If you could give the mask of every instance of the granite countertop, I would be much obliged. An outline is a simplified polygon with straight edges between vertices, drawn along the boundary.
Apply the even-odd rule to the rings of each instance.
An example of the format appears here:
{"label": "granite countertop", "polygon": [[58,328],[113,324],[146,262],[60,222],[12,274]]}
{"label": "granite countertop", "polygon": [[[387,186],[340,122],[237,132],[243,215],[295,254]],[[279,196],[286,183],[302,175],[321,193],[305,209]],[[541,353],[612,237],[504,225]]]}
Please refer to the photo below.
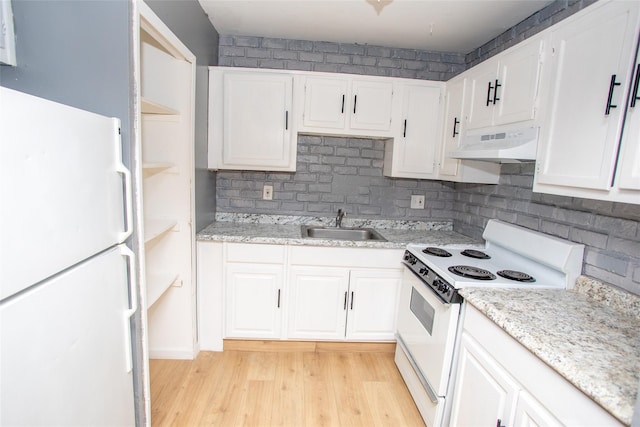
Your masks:
{"label": "granite countertop", "polygon": [[197,241],[218,241],[252,243],[348,247],[404,249],[407,244],[412,243],[443,246],[460,245],[473,247],[482,246],[482,242],[452,231],[452,223],[448,221],[414,221],[353,219],[346,217],[343,221],[343,227],[360,227],[373,228],[388,241],[357,241],[310,238],[301,238],[301,225],[313,225],[332,226],[335,219],[326,217],[305,217],[223,213],[216,215],[216,220],[197,234]]}
{"label": "granite countertop", "polygon": [[630,294],[581,275],[573,290],[542,290],[467,288],[459,290],[466,302],[475,307],[544,362],[626,425],[631,425],[640,377],[640,297]]}

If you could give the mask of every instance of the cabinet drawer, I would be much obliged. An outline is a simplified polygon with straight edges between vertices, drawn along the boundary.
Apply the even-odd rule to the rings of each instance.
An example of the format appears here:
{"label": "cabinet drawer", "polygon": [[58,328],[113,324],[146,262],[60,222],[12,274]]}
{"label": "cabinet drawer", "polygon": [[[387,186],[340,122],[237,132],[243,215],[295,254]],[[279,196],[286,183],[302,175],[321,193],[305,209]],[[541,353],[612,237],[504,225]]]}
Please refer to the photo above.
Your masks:
{"label": "cabinet drawer", "polygon": [[285,260],[285,245],[279,245],[247,244],[239,243],[228,243],[226,249],[226,262],[249,262],[282,264]]}
{"label": "cabinet drawer", "polygon": [[356,248],[330,247],[318,247],[305,246],[301,247],[292,247],[290,255],[290,265],[325,266],[355,268],[383,268],[400,269],[402,257],[404,251],[400,249]]}

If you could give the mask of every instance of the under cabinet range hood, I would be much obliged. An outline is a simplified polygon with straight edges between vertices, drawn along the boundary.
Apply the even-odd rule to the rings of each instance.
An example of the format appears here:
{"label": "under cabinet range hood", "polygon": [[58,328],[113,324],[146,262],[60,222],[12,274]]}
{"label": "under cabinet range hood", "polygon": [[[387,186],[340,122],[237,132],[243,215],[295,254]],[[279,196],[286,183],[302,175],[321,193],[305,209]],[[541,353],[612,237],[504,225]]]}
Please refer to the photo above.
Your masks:
{"label": "under cabinet range hood", "polygon": [[510,163],[533,162],[536,158],[536,153],[539,130],[536,126],[528,128],[489,134],[471,135],[465,136],[457,150],[452,151],[445,153],[449,157],[459,159],[464,159],[493,162],[502,163]]}

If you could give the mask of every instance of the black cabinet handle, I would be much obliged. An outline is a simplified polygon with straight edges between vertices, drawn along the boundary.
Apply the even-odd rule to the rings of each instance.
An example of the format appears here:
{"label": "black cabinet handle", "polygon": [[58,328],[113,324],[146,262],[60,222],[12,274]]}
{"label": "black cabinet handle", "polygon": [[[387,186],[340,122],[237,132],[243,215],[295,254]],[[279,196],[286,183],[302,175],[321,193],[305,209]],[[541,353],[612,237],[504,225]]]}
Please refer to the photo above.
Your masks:
{"label": "black cabinet handle", "polygon": [[636,101],[640,99],[640,97],[638,93],[639,89],[640,81],[640,62],[637,66],[636,71],[634,86],[631,96],[631,100],[630,107],[633,108],[635,107]]}
{"label": "black cabinet handle", "polygon": [[501,419],[498,419],[496,425],[496,427],[504,427],[506,426],[501,423]]}
{"label": "black cabinet handle", "polygon": [[282,290],[278,289],[277,300],[277,308],[280,308],[281,298],[281,291]]}
{"label": "black cabinet handle", "polygon": [[487,93],[486,106],[490,106],[488,105],[492,102],[491,97],[491,92],[493,88],[491,81],[490,83],[489,81],[488,86]]}
{"label": "black cabinet handle", "polygon": [[407,121],[405,118],[404,122],[403,137],[406,138]]}
{"label": "black cabinet handle", "polygon": [[348,292],[345,291],[344,296],[344,304],[343,309],[346,310],[347,308],[347,302]]}
{"label": "black cabinet handle", "polygon": [[354,298],[354,293],[352,290],[351,294],[351,298],[350,309],[353,310]]}
{"label": "black cabinet handle", "polygon": [[354,107],[353,112],[355,115],[356,111],[357,99],[357,95],[354,95]]}
{"label": "black cabinet handle", "polygon": [[453,132],[452,137],[454,138],[460,133],[457,130],[457,125],[461,123],[460,122],[455,116],[454,121]]}
{"label": "black cabinet handle", "polygon": [[610,109],[613,108],[617,108],[617,105],[611,104],[612,99],[614,90],[616,86],[620,86],[621,84],[620,82],[616,82],[616,78],[617,76],[615,74],[611,76],[610,86],[605,114],[605,115],[609,115],[610,113]]}
{"label": "black cabinet handle", "polygon": [[498,88],[502,86],[503,85],[499,84],[499,80],[497,78],[495,81],[494,94],[494,96],[493,101],[492,101],[495,106],[497,100],[498,101],[501,99],[499,98],[498,97]]}
{"label": "black cabinet handle", "polygon": [[342,97],[342,101],[341,112],[343,115],[344,111],[345,100],[345,96],[343,93]]}
{"label": "black cabinet handle", "polygon": [[286,111],[285,114],[285,130],[288,130],[288,111]]}

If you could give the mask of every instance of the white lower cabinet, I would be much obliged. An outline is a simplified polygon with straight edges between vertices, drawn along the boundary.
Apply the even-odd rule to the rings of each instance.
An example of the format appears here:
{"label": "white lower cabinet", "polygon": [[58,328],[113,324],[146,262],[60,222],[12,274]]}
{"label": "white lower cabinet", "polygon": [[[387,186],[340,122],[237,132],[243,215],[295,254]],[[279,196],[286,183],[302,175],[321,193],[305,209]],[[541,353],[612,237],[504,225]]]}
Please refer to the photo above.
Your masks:
{"label": "white lower cabinet", "polygon": [[348,299],[349,271],[345,269],[335,269],[323,267],[292,267],[290,273],[291,305],[289,311],[289,326],[288,337],[294,339],[316,339],[339,340],[344,339]]}
{"label": "white lower cabinet", "polygon": [[281,338],[282,324],[282,309],[284,302],[285,268],[285,246],[271,245],[254,245],[229,243],[222,252],[225,259],[224,266],[224,289],[225,317],[224,336],[230,338],[252,338],[275,339]]}
{"label": "white lower cabinet", "polygon": [[539,359],[475,308],[467,304],[465,310],[463,328],[455,373],[455,381],[452,393],[451,416],[449,425],[456,426],[556,426],[621,426],[619,422],[601,407]]}
{"label": "white lower cabinet", "polygon": [[[462,336],[458,372],[458,380],[455,387],[455,393],[451,421],[452,425],[461,426],[493,425],[506,426],[518,425],[527,426],[543,425],[551,427],[561,425],[552,415],[529,394],[521,390],[519,385],[504,368],[497,363],[468,333],[464,332]],[[520,416],[521,423],[515,423],[516,413]],[[521,394],[526,395],[521,409]]]}
{"label": "white lower cabinet", "polygon": [[220,242],[198,242],[199,341],[203,350],[222,350],[222,338],[257,339],[285,339],[351,341],[394,341],[396,309],[402,274],[401,263],[403,249],[344,248]]}
{"label": "white lower cabinet", "polygon": [[281,338],[281,305],[283,277],[283,266],[263,264],[245,264],[229,263],[226,267],[227,292],[226,297],[226,336],[231,337],[268,338]]}
{"label": "white lower cabinet", "polygon": [[396,306],[401,276],[399,272],[379,269],[361,270],[313,266],[292,266],[290,272],[290,302],[288,339],[313,339],[367,341],[382,341],[394,339],[395,328]]}

